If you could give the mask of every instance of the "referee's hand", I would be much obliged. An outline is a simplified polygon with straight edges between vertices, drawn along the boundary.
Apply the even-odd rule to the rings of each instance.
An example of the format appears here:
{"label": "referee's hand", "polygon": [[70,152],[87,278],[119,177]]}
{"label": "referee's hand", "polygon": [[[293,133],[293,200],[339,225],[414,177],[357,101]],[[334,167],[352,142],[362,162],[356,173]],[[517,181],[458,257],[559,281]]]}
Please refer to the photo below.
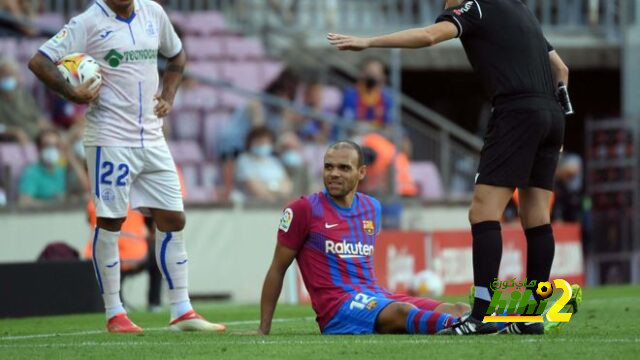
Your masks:
{"label": "referee's hand", "polygon": [[172,104],[167,101],[160,96],[156,95],[153,99],[157,102],[154,108],[154,114],[160,118],[167,116],[171,111],[172,109]]}
{"label": "referee's hand", "polygon": [[365,38],[346,35],[331,33],[330,32],[327,36],[329,43],[334,46],[343,51],[347,50],[356,51],[360,51],[369,48],[369,39]]}

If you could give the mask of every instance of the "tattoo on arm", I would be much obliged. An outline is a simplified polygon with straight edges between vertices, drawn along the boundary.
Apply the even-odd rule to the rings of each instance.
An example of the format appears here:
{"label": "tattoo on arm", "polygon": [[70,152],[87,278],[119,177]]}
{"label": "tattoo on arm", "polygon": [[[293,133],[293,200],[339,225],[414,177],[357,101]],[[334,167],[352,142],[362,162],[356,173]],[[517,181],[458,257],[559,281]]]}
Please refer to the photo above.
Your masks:
{"label": "tattoo on arm", "polygon": [[70,84],[64,79],[54,63],[42,55],[38,54],[34,58],[29,65],[29,67],[36,76],[46,85],[52,90],[66,98],[68,98],[72,89]]}

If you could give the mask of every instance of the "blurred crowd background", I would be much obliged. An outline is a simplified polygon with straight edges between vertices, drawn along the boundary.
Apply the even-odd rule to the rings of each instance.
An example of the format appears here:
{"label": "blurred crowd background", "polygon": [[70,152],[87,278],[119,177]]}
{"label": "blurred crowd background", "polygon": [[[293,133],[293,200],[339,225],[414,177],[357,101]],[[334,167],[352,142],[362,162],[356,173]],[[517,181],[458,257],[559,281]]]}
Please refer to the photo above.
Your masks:
{"label": "blurred crowd background", "polygon": [[[322,190],[322,156],[329,143],[347,137],[364,146],[369,170],[360,190],[380,197],[385,203],[427,207],[431,204],[461,204],[469,201],[482,140],[492,108],[457,41],[424,51],[385,51],[343,54],[328,48],[323,35],[332,30],[367,35],[434,23],[445,2],[438,0],[161,0],[182,39],[189,60],[187,74],[165,125],[165,133],[182,178],[185,203],[195,206],[280,206],[301,194]],[[547,36],[571,69],[569,88],[577,114],[568,120],[565,148],[558,168],[552,213],[554,221],[582,223],[586,252],[628,254],[602,260],[622,263],[606,274],[611,282],[628,281],[629,268],[640,264],[631,251],[639,247],[639,157],[637,121],[638,66],[637,2],[621,0],[530,0],[524,1],[539,18]],[[9,212],[83,206],[90,200],[82,137],[85,107],[67,101],[46,90],[27,69],[26,63],[44,41],[58,31],[72,17],[93,3],[86,0],[0,0],[0,207]],[[505,221],[517,221],[517,193],[505,216]],[[389,215],[398,207],[387,206]]]}

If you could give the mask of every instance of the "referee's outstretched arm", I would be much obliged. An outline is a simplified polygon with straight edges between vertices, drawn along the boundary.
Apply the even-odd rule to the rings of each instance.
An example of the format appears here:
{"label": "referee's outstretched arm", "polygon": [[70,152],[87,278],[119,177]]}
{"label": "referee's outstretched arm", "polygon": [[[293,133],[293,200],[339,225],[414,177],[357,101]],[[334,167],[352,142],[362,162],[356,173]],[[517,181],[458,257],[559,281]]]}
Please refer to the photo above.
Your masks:
{"label": "referee's outstretched arm", "polygon": [[370,48],[418,48],[427,47],[458,37],[458,31],[457,27],[449,22],[440,22],[427,27],[410,29],[385,35],[370,37],[360,37],[331,33],[326,36],[330,44],[337,47],[340,50],[347,50],[358,51]]}

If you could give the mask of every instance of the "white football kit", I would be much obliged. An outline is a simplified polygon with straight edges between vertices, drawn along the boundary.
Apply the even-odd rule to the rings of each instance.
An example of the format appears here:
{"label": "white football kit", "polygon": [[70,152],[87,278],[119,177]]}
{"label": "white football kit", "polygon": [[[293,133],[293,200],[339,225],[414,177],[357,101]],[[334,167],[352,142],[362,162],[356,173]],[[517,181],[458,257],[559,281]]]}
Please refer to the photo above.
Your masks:
{"label": "white football kit", "polygon": [[162,7],[151,0],[134,0],[134,11],[130,17],[125,19],[117,15],[101,0],[97,1],[84,12],[73,18],[60,32],[45,43],[39,50],[43,54],[55,62],[67,55],[78,52],[88,54],[96,60],[101,67],[102,83],[98,99],[91,104],[86,115],[87,123],[84,137],[89,173],[98,217],[116,218],[125,217],[130,200],[132,208],[155,208],[178,211],[183,210],[180,185],[175,166],[162,132],[162,121],[152,112],[155,105],[154,96],[158,93],[159,81],[157,62],[158,53],[169,58],[176,56],[182,49],[182,44]]}

